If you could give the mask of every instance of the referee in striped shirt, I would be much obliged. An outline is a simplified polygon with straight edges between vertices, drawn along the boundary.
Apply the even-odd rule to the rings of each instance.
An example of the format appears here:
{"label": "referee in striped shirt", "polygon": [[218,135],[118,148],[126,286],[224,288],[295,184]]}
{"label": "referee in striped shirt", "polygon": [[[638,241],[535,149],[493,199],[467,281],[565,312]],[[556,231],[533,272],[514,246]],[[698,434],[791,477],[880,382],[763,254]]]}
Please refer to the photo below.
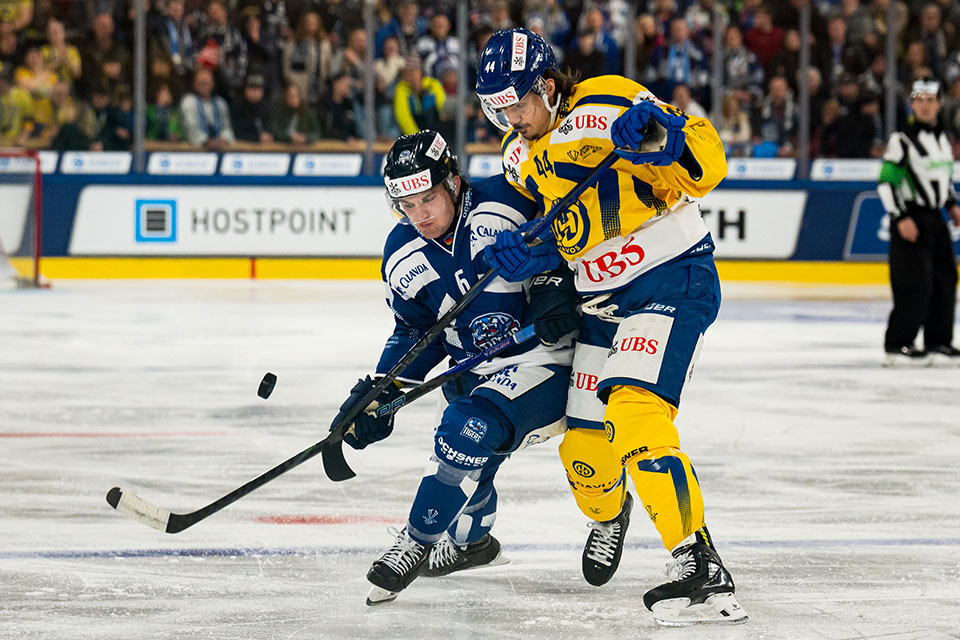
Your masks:
{"label": "referee in striped shirt", "polygon": [[[921,79],[913,83],[910,97],[913,114],[906,130],[894,132],[888,142],[879,179],[878,192],[890,220],[889,268],[893,297],[893,305],[885,336],[885,366],[913,365],[926,366],[937,360],[960,365],[960,351],[952,346],[956,298],[957,268],[950,232],[941,211],[947,207],[954,224],[960,226],[960,209],[953,186],[953,158],[950,142],[937,120],[940,107],[939,82]],[[918,349],[913,342],[923,326],[924,350]]]}

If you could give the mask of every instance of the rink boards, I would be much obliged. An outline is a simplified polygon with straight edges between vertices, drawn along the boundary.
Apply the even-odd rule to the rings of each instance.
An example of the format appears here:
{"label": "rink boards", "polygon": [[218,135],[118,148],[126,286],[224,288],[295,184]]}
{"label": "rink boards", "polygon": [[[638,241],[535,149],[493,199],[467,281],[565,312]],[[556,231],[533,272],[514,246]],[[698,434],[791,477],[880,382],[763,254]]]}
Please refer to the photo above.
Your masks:
{"label": "rink boards", "polygon": [[[128,164],[106,163],[111,158],[93,156],[102,164],[80,164],[63,154],[58,169],[49,163],[43,186],[43,271],[48,278],[305,278],[358,279],[379,278],[379,259],[384,239],[395,220],[386,207],[380,178],[358,176],[359,164],[325,166],[322,176],[313,169],[317,160],[273,154],[258,154],[257,173],[245,172],[243,162],[224,153],[218,164],[216,154],[186,154],[193,176],[159,172],[175,153],[150,158],[154,173],[130,174]],[[728,179],[700,202],[703,216],[714,238],[723,277],[734,280],[863,283],[886,283],[885,259],[889,237],[889,225],[871,180],[872,165],[844,174],[828,164],[815,165],[814,180],[782,179],[793,174],[793,165],[745,163],[732,162]],[[1,181],[0,198],[8,203],[30,185]],[[10,255],[25,238],[1,226],[3,244]],[[491,173],[492,161],[469,163],[472,175]]]}

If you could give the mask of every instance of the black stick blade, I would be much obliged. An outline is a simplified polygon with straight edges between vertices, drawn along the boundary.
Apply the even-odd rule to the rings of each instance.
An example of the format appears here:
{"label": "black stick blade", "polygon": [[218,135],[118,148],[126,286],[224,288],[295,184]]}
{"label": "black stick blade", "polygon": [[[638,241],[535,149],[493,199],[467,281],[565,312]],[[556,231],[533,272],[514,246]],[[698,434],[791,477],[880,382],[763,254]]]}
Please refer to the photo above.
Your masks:
{"label": "black stick blade", "polygon": [[330,480],[338,482],[353,478],[357,475],[349,466],[345,459],[342,449],[342,440],[337,442],[325,445],[321,453],[324,470]]}

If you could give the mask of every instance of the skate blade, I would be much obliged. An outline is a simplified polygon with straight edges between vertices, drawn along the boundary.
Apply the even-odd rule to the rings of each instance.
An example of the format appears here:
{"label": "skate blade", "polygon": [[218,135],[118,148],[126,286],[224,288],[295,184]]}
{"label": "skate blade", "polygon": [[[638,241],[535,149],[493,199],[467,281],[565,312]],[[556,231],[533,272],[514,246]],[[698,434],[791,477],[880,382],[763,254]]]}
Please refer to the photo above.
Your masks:
{"label": "skate blade", "polygon": [[431,579],[445,577],[469,571],[508,564],[511,561],[500,553],[494,559],[487,563],[480,565],[473,565],[454,571],[448,573],[440,574],[429,573],[426,571],[422,572],[419,577],[423,577]]}
{"label": "skate blade", "polygon": [[934,366],[934,359],[930,356],[919,358],[911,358],[899,355],[887,355],[881,365],[885,368],[909,369],[926,368]]}
{"label": "skate blade", "polygon": [[374,606],[392,601],[396,599],[399,593],[380,588],[374,585],[370,589],[367,595],[366,602],[367,606]]}
{"label": "skate blade", "polygon": [[732,593],[723,593],[710,596],[701,604],[689,605],[689,598],[678,598],[661,601],[653,605],[652,610],[655,621],[662,626],[677,627],[708,623],[717,623],[736,624],[746,622],[748,618],[747,614],[740,606]]}
{"label": "skate blade", "polygon": [[951,368],[960,367],[960,357],[953,357],[942,354],[935,353],[928,356],[929,362],[929,366],[940,368]]}

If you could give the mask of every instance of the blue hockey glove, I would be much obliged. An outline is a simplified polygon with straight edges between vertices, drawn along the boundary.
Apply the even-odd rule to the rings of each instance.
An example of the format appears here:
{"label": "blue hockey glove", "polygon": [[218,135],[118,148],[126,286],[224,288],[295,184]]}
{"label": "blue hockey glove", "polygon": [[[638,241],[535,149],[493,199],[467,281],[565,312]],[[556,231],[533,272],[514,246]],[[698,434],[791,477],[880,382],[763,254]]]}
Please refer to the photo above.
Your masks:
{"label": "blue hockey glove", "polygon": [[615,120],[611,127],[611,139],[619,156],[635,164],[651,164],[655,166],[669,166],[679,159],[685,148],[684,117],[669,114],[652,101],[644,101],[632,106]]}
{"label": "blue hockey glove", "polygon": [[579,300],[574,281],[574,273],[564,265],[547,273],[534,276],[530,288],[530,306],[535,319],[534,326],[537,337],[544,345],[551,346],[578,329],[580,324],[580,316],[576,308]]}
{"label": "blue hockey glove", "polygon": [[[352,428],[344,434],[343,441],[353,448],[360,450],[373,443],[384,439],[392,433],[394,422],[394,413],[378,417],[362,411],[354,420]],[[340,408],[339,412],[331,424],[331,428],[359,402],[375,385],[377,381],[368,376],[364,379],[360,379],[352,389],[350,395]],[[401,395],[400,389],[395,383],[391,383],[376,399],[378,406],[388,404]]]}
{"label": "blue hockey glove", "polygon": [[546,230],[540,236],[540,243],[530,247],[524,242],[522,233],[533,225],[535,221],[530,221],[513,231],[505,231],[498,234],[495,245],[488,245],[484,250],[484,256],[491,269],[495,271],[497,275],[510,282],[520,282],[542,272],[551,270],[561,265],[563,260],[558,251],[555,239],[551,232]]}

